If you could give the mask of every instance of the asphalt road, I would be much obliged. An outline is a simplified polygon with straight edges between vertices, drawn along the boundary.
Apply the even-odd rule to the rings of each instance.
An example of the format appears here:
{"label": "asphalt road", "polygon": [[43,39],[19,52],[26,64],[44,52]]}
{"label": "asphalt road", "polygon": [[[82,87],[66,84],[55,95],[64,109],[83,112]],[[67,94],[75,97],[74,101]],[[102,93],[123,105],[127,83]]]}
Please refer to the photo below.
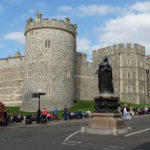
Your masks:
{"label": "asphalt road", "polygon": [[19,126],[12,126],[5,128],[0,127],[0,150],[150,150],[150,115],[148,116],[139,117],[135,117],[130,121],[125,121],[125,126],[129,126],[133,128],[128,134],[120,136],[104,136],[85,134],[79,132],[81,126],[86,126],[88,125],[87,121],[80,120],[78,121],[69,121],[65,122],[61,121],[50,123],[46,125],[26,125],[18,127]]}

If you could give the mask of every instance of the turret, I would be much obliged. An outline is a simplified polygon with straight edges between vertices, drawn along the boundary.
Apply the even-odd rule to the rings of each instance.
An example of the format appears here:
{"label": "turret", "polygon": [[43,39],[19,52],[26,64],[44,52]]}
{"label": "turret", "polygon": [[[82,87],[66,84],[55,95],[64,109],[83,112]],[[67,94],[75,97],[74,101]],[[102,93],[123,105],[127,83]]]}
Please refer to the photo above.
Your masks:
{"label": "turret", "polygon": [[63,106],[66,105],[70,108],[73,104],[74,100],[74,67],[76,47],[76,43],[77,25],[72,25],[69,18],[62,20],[52,19],[50,20],[46,18],[42,20],[42,13],[37,12],[36,16],[36,20],[29,18],[26,25],[25,36],[25,56],[24,86],[23,99],[23,103],[20,110],[29,111],[37,111],[38,107],[38,102],[35,98],[31,98],[31,94],[40,91],[47,94],[41,97],[41,109],[46,108],[49,110],[53,110],[56,106],[59,109],[63,109]]}

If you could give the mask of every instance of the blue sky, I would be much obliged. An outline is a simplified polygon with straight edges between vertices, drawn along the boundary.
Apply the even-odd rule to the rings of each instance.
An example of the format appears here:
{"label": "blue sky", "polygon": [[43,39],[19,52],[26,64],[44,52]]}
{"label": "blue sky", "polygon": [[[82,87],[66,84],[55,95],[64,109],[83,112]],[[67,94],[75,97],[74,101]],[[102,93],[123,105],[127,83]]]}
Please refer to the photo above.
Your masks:
{"label": "blue sky", "polygon": [[43,18],[52,18],[63,19],[67,17],[71,18],[71,23],[74,24],[76,23],[78,26],[77,47],[77,51],[79,51],[87,54],[89,60],[91,57],[92,51],[103,47],[119,43],[138,43],[146,47],[146,54],[150,54],[150,1],[138,0],[1,0],[0,5],[0,58],[4,58],[8,56],[8,52],[12,57],[16,51],[20,51],[23,56],[24,54],[24,31],[27,18],[31,17],[35,19],[35,15],[37,11],[42,11]]}

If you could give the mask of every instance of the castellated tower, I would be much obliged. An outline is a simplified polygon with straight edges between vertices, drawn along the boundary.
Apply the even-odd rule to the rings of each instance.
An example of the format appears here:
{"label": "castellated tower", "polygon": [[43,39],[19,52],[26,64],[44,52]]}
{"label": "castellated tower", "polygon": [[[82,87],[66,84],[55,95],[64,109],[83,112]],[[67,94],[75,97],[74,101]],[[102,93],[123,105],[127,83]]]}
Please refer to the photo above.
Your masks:
{"label": "castellated tower", "polygon": [[53,110],[56,106],[59,109],[63,109],[64,105],[70,107],[73,105],[74,97],[74,61],[76,49],[76,37],[77,25],[70,24],[69,18],[66,18],[65,21],[61,20],[57,21],[55,18],[50,20],[46,18],[42,20],[42,14],[38,11],[36,15],[36,20],[29,18],[27,21],[25,32],[25,57],[24,80],[24,86],[23,99],[23,103],[20,110],[27,111],[37,111],[38,107],[38,98],[32,98],[30,93],[37,92],[43,92],[47,94],[41,97],[41,109],[46,108],[49,110]]}
{"label": "castellated tower", "polygon": [[149,89],[150,84],[149,83],[149,57],[147,57],[147,63],[145,63],[145,47],[136,43],[134,44],[129,43],[125,44],[120,43],[120,44],[107,47],[99,49],[98,51],[94,51],[93,54],[93,63],[97,64],[102,61],[104,55],[107,55],[109,61],[112,66],[113,72],[113,79],[115,94],[119,96],[120,97],[120,101],[133,103],[140,104],[149,104],[150,102]]}

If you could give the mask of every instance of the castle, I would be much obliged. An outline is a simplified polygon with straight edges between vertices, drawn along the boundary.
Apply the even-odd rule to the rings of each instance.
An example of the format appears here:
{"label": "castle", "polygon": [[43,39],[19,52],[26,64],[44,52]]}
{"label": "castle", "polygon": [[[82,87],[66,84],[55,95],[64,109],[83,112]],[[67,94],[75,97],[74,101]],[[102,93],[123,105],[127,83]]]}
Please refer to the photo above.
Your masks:
{"label": "castle", "polygon": [[120,101],[122,101],[140,104],[150,104],[150,76],[149,72],[150,68],[150,56],[145,56],[145,47],[138,44],[119,44],[108,47],[102,48],[96,51],[93,51],[92,62],[88,62],[85,54],[76,51],[76,47],[77,25],[71,25],[69,18],[64,19],[66,21],[53,19],[50,20],[46,18],[42,19],[42,13],[37,12],[35,21],[31,18],[28,19],[25,30],[25,56],[23,56],[18,52],[12,57],[0,59],[0,100],[7,106],[21,106],[21,110],[26,111],[37,111],[38,107],[38,98],[31,98],[31,93],[38,92],[44,92],[47,94],[41,97],[41,109],[45,107],[49,110],[52,110],[56,107],[62,110],[65,104],[71,107],[75,100],[93,100],[93,96],[98,95],[98,82],[97,76],[95,73],[99,63],[103,61],[103,56],[107,54],[109,62],[112,66],[113,70],[113,81],[115,94],[120,97]]}

